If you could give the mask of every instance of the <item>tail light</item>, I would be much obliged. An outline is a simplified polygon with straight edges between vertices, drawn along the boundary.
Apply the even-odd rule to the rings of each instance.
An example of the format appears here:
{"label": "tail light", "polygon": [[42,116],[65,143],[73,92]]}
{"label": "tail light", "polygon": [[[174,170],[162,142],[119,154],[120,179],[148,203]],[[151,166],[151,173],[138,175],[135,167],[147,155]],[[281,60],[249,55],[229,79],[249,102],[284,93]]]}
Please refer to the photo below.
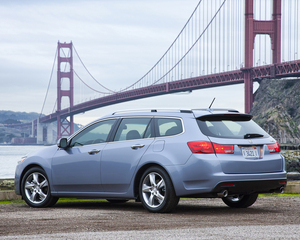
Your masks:
{"label": "tail light", "polygon": [[234,145],[229,145],[212,143],[208,141],[197,141],[195,142],[189,142],[187,143],[192,153],[202,153],[207,154],[214,153],[233,154],[234,152]]}
{"label": "tail light", "polygon": [[270,153],[275,153],[280,152],[280,147],[277,141],[275,144],[271,144],[267,145],[268,149],[269,149]]}
{"label": "tail light", "polygon": [[194,142],[189,142],[187,143],[189,147],[193,154],[194,153],[203,153],[207,154],[211,153],[215,153],[211,142],[205,141],[198,141]]}
{"label": "tail light", "polygon": [[229,145],[219,144],[213,143],[213,147],[214,147],[216,153],[218,153],[233,154],[234,152],[234,145]]}

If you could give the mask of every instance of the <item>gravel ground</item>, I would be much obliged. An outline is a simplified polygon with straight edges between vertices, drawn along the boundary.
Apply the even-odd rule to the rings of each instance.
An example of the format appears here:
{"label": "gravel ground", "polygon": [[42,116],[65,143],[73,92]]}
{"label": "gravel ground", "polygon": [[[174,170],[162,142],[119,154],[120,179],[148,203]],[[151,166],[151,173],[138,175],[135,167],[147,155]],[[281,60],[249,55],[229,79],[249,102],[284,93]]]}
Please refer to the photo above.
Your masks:
{"label": "gravel ground", "polygon": [[181,200],[174,212],[167,214],[155,214],[147,212],[140,203],[129,202],[124,204],[111,204],[107,202],[84,202],[58,203],[53,208],[36,209],[21,204],[15,205],[11,204],[5,205],[0,205],[0,239],[52,239],[56,238],[69,239],[131,239],[135,238],[160,239],[229,239],[233,238],[238,239],[300,239],[300,197],[265,197],[259,199],[252,207],[245,209],[233,209],[228,207],[219,199],[203,199]]}

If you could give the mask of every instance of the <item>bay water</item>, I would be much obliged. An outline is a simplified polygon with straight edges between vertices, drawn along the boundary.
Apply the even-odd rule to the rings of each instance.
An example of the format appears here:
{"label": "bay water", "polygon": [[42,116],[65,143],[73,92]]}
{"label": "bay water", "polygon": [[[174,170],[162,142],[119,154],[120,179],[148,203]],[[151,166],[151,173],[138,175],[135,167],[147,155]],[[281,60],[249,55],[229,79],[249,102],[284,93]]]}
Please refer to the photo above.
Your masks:
{"label": "bay water", "polygon": [[18,161],[20,161],[23,156],[32,151],[34,151],[45,147],[46,146],[36,145],[0,145],[0,179],[5,179],[14,178],[15,171]]}

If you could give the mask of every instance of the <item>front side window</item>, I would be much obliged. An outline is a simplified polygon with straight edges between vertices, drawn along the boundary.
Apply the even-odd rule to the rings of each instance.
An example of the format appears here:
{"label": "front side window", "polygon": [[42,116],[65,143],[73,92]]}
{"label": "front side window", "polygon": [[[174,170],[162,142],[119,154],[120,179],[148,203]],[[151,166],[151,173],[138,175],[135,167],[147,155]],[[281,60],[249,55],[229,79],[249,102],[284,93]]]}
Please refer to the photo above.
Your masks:
{"label": "front side window", "polygon": [[106,142],[109,134],[112,128],[112,127],[116,121],[115,119],[110,119],[112,120],[107,120],[99,122],[96,123],[88,127],[72,138],[70,145],[71,147],[76,146],[81,146]]}
{"label": "front side window", "polygon": [[225,138],[236,138],[240,139],[247,138],[268,137],[269,135],[260,127],[253,121],[249,115],[233,116],[210,115],[209,117],[207,116],[197,119],[198,124],[203,134],[207,136]]}
{"label": "front side window", "polygon": [[114,141],[120,141],[137,139],[146,138],[150,138],[151,136],[151,123],[150,125],[151,118],[124,118],[121,122],[115,136]]}
{"label": "front side window", "polygon": [[158,136],[162,137],[163,136],[169,136],[176,135],[182,132],[183,130],[182,123],[180,119],[166,118],[158,118],[157,120],[156,118],[158,129]]}

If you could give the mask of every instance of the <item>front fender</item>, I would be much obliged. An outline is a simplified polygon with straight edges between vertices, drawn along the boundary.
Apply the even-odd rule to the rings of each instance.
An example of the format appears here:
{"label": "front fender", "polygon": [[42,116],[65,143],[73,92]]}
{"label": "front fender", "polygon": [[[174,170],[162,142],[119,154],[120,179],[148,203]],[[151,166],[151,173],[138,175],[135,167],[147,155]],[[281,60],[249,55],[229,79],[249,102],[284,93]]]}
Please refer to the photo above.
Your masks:
{"label": "front fender", "polygon": [[30,153],[23,161],[19,162],[17,166],[16,165],[15,176],[15,191],[17,195],[21,195],[21,184],[23,177],[27,171],[33,167],[39,167],[43,169],[46,172],[48,180],[50,185],[50,189],[53,190],[52,185],[51,166],[51,162],[52,158],[57,150],[57,146],[52,146],[50,147],[44,148],[34,152]]}

